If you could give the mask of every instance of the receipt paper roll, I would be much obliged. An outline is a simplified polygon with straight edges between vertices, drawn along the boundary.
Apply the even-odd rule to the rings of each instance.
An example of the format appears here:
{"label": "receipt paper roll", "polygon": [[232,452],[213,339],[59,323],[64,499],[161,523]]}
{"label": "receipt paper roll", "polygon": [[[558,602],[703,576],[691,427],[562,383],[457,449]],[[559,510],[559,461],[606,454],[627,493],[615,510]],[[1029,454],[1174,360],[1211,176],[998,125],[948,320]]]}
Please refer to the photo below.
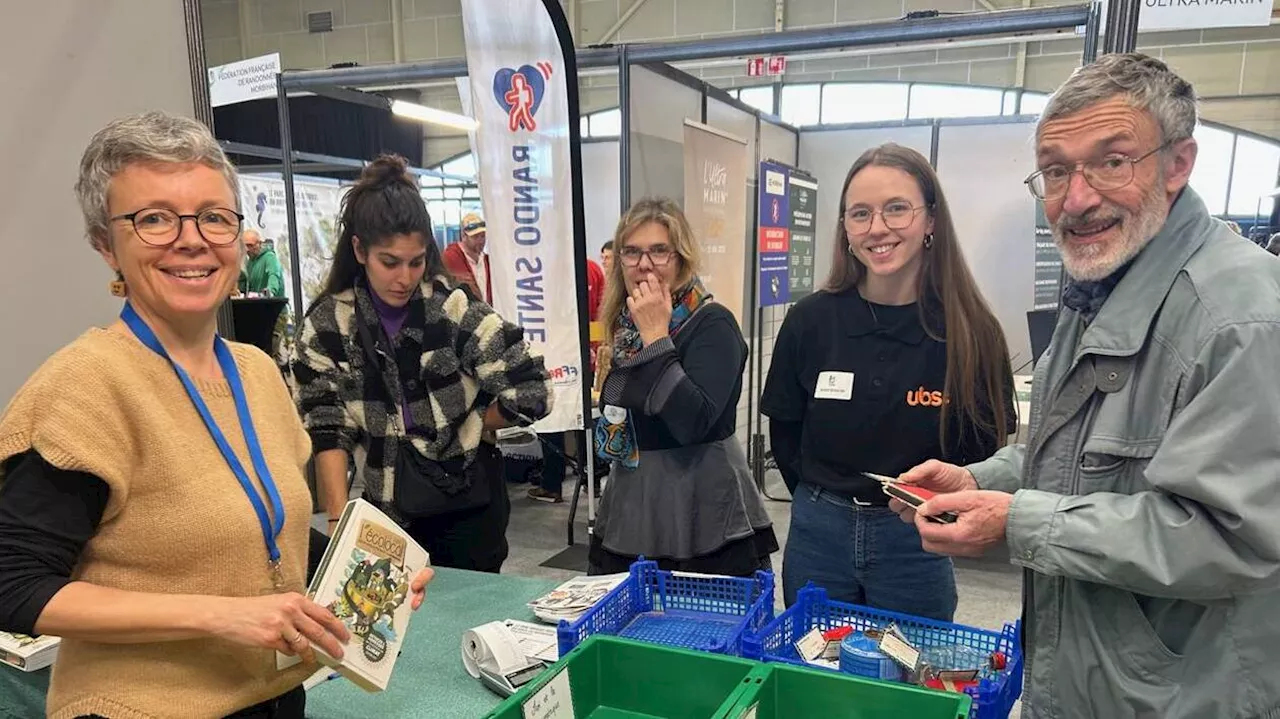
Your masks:
{"label": "receipt paper roll", "polygon": [[516,637],[502,622],[491,622],[466,631],[462,637],[461,652],[463,664],[467,672],[474,678],[479,678],[481,666],[490,674],[505,675],[525,667],[528,663]]}

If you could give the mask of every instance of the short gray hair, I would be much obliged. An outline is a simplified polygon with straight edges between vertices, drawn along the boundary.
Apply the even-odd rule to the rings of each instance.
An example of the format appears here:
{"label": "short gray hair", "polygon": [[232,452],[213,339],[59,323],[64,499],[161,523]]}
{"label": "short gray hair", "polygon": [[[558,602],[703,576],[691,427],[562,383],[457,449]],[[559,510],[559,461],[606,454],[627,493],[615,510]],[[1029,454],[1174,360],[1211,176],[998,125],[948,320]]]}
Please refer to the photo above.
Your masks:
{"label": "short gray hair", "polygon": [[109,225],[107,203],[108,190],[113,177],[128,166],[137,163],[198,163],[219,171],[227,181],[239,210],[238,176],[235,169],[208,128],[196,120],[159,111],[151,111],[114,120],[93,136],[82,157],[75,192],[83,214],[86,233],[94,249],[104,249],[109,237]]}
{"label": "short gray hair", "polygon": [[1039,120],[1037,136],[1047,122],[1079,112],[1090,106],[1120,96],[1133,107],[1148,112],[1159,125],[1162,135],[1162,144],[1180,141],[1192,137],[1197,121],[1197,98],[1193,86],[1175,73],[1161,60],[1140,53],[1104,54],[1094,62],[1080,68],[1053,94]]}

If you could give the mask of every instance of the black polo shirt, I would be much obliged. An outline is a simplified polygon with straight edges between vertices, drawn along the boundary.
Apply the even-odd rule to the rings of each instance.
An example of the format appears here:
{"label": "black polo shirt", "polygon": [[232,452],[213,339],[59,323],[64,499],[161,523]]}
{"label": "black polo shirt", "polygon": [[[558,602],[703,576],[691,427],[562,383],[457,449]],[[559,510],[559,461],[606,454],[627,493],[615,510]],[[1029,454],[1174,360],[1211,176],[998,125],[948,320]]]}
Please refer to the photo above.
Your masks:
{"label": "black polo shirt", "polygon": [[[883,505],[886,500],[879,483],[860,474],[866,472],[895,476],[932,457],[960,463],[986,458],[998,447],[993,438],[982,441],[958,427],[947,433],[957,438],[945,452],[938,437],[946,369],[946,343],[929,336],[921,322],[918,305],[886,306],[866,302],[854,288],[840,293],[816,292],[797,303],[786,316],[776,341],[772,362],[761,400],[761,411],[774,422],[801,423],[799,470],[803,481],[850,497]],[[941,321],[934,335],[946,336]],[[972,441],[958,442],[960,436],[970,437]]]}

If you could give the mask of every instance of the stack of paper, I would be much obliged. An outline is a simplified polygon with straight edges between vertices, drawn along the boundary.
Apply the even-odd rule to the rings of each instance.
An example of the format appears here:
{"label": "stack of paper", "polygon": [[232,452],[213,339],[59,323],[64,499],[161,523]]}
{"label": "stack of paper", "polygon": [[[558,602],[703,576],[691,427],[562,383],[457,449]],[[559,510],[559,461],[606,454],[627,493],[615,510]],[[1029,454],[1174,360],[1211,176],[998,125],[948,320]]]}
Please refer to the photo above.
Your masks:
{"label": "stack of paper", "polygon": [[562,619],[572,622],[577,620],[603,598],[610,591],[628,578],[627,572],[613,575],[581,577],[570,580],[546,595],[535,600],[528,605],[538,619],[551,623],[557,623]]}
{"label": "stack of paper", "polygon": [[551,665],[559,660],[558,639],[555,628],[521,621],[508,619],[503,622],[506,626],[518,640],[521,651],[530,662],[541,661]]}
{"label": "stack of paper", "polygon": [[9,633],[0,631],[0,662],[17,668],[26,672],[33,672],[47,667],[53,664],[57,656],[60,638],[52,636],[31,637],[23,634]]}

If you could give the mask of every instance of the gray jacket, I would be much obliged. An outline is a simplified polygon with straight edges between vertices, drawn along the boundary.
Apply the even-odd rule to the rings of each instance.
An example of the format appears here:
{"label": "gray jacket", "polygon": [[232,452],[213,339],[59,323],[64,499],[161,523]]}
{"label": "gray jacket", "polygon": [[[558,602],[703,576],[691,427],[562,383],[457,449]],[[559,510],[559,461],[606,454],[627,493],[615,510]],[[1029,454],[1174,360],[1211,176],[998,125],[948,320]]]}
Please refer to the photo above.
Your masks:
{"label": "gray jacket", "polygon": [[989,460],[969,467],[981,487],[1016,493],[1007,521],[1007,541],[1014,562],[1025,568],[1026,719],[1096,718],[1220,719],[1280,717],[1280,403],[1274,367],[1280,356],[1280,262],[1213,219],[1189,188],[1177,200],[1163,229],[1143,250],[1089,325],[1074,311],[1063,308],[1051,345],[1035,369],[1028,444],[1006,447]]}

